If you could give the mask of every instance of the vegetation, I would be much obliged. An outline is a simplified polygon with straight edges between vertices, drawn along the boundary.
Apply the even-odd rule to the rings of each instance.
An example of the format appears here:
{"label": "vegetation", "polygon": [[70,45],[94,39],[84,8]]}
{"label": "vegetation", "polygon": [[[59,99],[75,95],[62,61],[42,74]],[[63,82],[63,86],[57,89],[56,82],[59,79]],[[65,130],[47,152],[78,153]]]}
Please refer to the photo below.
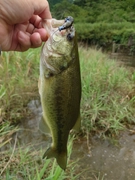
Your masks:
{"label": "vegetation", "polygon": [[69,180],[67,179],[77,180],[81,173],[74,173],[73,169],[75,169],[75,164],[77,163],[70,160],[69,159],[71,154],[72,148],[73,137],[71,138],[70,139],[68,147],[69,156],[68,161],[68,167],[65,172],[57,165],[56,160],[51,159],[47,160],[48,159],[42,160],[41,158],[43,154],[43,150],[38,150],[33,148],[33,144],[31,144],[24,146],[18,147],[17,138],[16,136],[15,140],[15,144],[14,142],[13,148],[8,146],[9,150],[0,152],[0,177],[3,179],[8,180],[12,179],[16,180],[20,179],[35,180],[53,180],[51,179],[58,180]]}
{"label": "vegetation", "polygon": [[5,121],[7,120],[15,123],[17,121],[27,114],[28,117],[28,113],[26,107],[26,106],[30,99],[34,99],[37,98],[38,94],[37,95],[38,90],[37,86],[39,69],[39,58],[40,52],[39,48],[34,50],[35,54],[31,49],[29,52],[18,53],[20,52],[9,52],[11,53],[2,52],[2,56],[0,58],[0,113],[1,121]]}
{"label": "vegetation", "polygon": [[[123,122],[134,122],[134,112],[133,108],[134,102],[134,88],[135,76],[134,71],[129,71],[124,67],[119,67],[117,62],[109,59],[108,61],[108,57],[99,50],[89,49],[80,47],[80,56],[82,80],[82,87],[83,91],[82,96],[82,118],[84,129],[89,128],[86,130],[93,131],[97,131],[101,128],[103,132],[108,131],[114,132],[123,127]],[[3,52],[1,59],[0,68],[1,68],[0,75],[0,100],[0,113],[1,122],[6,122],[7,120],[12,123],[20,122],[19,121],[22,117],[30,115],[30,113],[27,109],[27,104],[30,100],[39,98],[38,90],[37,86],[39,73],[39,62],[40,48],[35,50],[30,50],[27,52],[22,53],[16,52],[11,52],[9,53]],[[88,127],[87,122],[89,125]]]}
{"label": "vegetation", "polygon": [[[62,180],[75,179],[82,178],[76,165],[70,158],[72,147],[73,138],[70,139],[68,148],[69,152],[68,166],[66,172],[64,172],[59,168],[54,160],[47,160],[43,161],[39,158],[43,155],[42,149],[34,149],[32,144],[23,146],[17,142],[17,137],[13,138],[13,137],[19,130],[19,126],[16,126],[22,118],[29,117],[32,113],[27,109],[27,105],[30,100],[39,98],[38,90],[37,86],[39,73],[39,59],[41,48],[36,49],[21,53],[17,52],[2,52],[2,56],[0,58],[0,177],[7,180],[12,179],[19,179],[40,180],[44,179],[49,180],[56,178]],[[119,131],[135,123],[135,113],[134,109],[135,101],[135,90],[134,86],[135,80],[135,71],[130,67],[125,67],[114,60],[110,60],[107,55],[103,54],[100,50],[91,49],[87,47],[79,47],[82,82],[82,97],[81,106],[82,130],[83,134],[96,133],[103,136],[108,135],[113,136],[119,134]],[[116,43],[127,44],[131,36],[132,38],[132,49],[134,49],[135,43],[135,11],[134,13],[135,4],[135,0],[96,0],[98,1],[80,0],[49,0],[53,17],[60,19],[64,18],[69,15],[75,17],[75,24],[77,31],[79,40],[92,44],[94,44],[105,47],[115,41]],[[96,179],[101,179],[100,173]]]}
{"label": "vegetation", "polygon": [[[12,142],[13,134],[20,129],[14,125],[23,118],[30,115],[30,113],[27,109],[27,104],[30,100],[39,98],[37,86],[39,71],[39,60],[40,48],[38,49],[30,50],[24,53],[13,52],[3,53],[0,60],[0,143],[1,141],[0,148],[0,168],[3,179],[9,180],[10,179],[18,179],[18,177],[31,180],[32,179],[50,179],[54,176],[64,180],[73,179],[77,179],[82,175],[75,176],[78,174],[78,170],[72,160],[69,160],[68,167],[66,173],[63,173],[53,160],[48,160],[43,163],[40,159],[43,153],[41,149],[40,150],[32,149],[33,144],[24,146]],[[109,59],[107,55],[103,54],[100,50],[91,49],[87,47],[79,47],[82,81],[82,100],[81,105],[82,127],[83,134],[90,133],[98,133],[101,135],[114,135],[118,134],[120,130],[135,123],[135,113],[134,109],[135,99],[135,91],[134,87],[135,79],[135,74],[131,67],[120,66],[118,62]],[[69,141],[69,152],[71,152],[71,145],[72,141]],[[53,168],[49,169],[51,165]]]}
{"label": "vegetation", "polygon": [[104,54],[99,50],[99,51],[92,49],[81,49],[80,52],[81,65],[82,77],[82,88],[83,92],[82,95],[82,104],[81,108],[82,112],[82,118],[83,128],[89,132],[99,132],[100,135],[108,134],[116,134],[125,127],[128,123],[131,124],[135,123],[134,119],[135,115],[134,106],[135,101],[134,94],[135,96],[134,83],[135,82],[134,75],[134,71],[130,66],[130,68],[122,66],[120,67],[117,61],[108,59],[108,56]]}
{"label": "vegetation", "polygon": [[86,42],[90,44],[98,44],[98,45],[107,47],[108,45],[114,41],[117,43],[124,44],[128,44],[130,37],[132,37],[132,43],[133,47],[135,44],[134,39],[135,41],[135,11],[134,13],[135,1],[133,0],[112,0],[114,1],[106,0],[96,0],[98,1],[90,0],[92,1],[86,0],[73,0],[75,1],[60,0],[54,3],[50,0],[52,14],[53,16],[54,17],[58,19],[62,19],[69,15],[73,16],[74,17],[79,40],[82,41]]}

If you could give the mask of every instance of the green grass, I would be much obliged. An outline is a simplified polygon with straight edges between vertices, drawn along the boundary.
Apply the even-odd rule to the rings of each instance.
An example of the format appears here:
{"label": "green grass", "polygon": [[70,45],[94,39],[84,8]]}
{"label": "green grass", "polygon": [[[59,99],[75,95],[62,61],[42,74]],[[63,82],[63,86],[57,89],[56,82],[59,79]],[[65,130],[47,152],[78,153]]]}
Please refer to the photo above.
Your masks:
{"label": "green grass", "polygon": [[[27,108],[27,103],[31,100],[39,98],[38,90],[37,86],[39,73],[39,64],[40,48],[21,53],[17,52],[3,52],[0,58],[0,150],[0,157],[4,158],[0,162],[0,169],[3,179],[9,180],[12,179],[18,179],[39,180],[44,179],[48,180],[55,179],[66,180],[70,179],[74,180],[79,178],[80,174],[77,176],[78,169],[75,168],[76,163],[69,159],[67,170],[64,172],[59,168],[54,159],[42,161],[40,158],[43,154],[42,150],[31,150],[31,146],[28,147],[16,144],[11,146],[12,142],[12,135],[19,130],[15,125],[23,118],[30,116],[30,113]],[[134,85],[135,81],[135,74],[132,68],[121,66],[118,62],[109,59],[107,55],[103,54],[100,50],[79,47],[82,83],[82,98],[81,105],[82,131],[85,133],[97,133],[101,135],[116,135],[127,126],[131,125],[135,123],[135,112],[134,108],[135,102],[135,89]],[[69,143],[69,157],[72,150],[72,139]],[[6,144],[10,149],[3,151],[3,150]],[[103,177],[96,176],[95,179],[103,179]]]}
{"label": "green grass", "polygon": [[115,134],[119,133],[119,130],[122,130],[128,122],[130,124],[135,123],[135,118],[134,120],[135,115],[134,106],[135,101],[134,94],[135,96],[134,81],[135,83],[134,77],[134,73],[130,67],[119,66],[121,65],[114,60],[110,60],[107,55],[103,54],[100,50],[98,51],[91,49],[87,49],[81,48],[80,51],[81,66],[82,78],[82,102],[81,106],[82,116],[82,120],[84,131],[94,132],[99,133],[104,135],[108,133]]}
{"label": "green grass", "polygon": [[[134,123],[134,119],[135,111],[134,113],[135,90],[134,86],[135,78],[135,73],[129,68],[120,66],[116,61],[109,59],[107,55],[103,54],[99,49],[98,51],[94,49],[80,47],[79,51],[80,53],[81,74],[82,78],[82,101],[81,105],[82,119],[83,129],[84,131],[104,133],[118,133],[122,129],[123,129],[126,123]],[[39,98],[38,90],[37,86],[39,73],[39,64],[40,48],[38,49],[30,50],[27,52],[22,53],[16,52],[11,52],[9,53],[3,52],[2,56],[0,60],[0,116],[2,121],[18,122],[21,119],[26,116],[30,116],[26,106],[30,100]]]}
{"label": "green grass", "polygon": [[18,127],[16,127],[10,124],[11,123],[7,121],[5,122],[0,123],[0,149],[6,145],[7,144],[11,142],[12,138],[11,137],[14,133],[18,131]]}
{"label": "green grass", "polygon": [[[68,148],[68,166],[66,170],[67,171],[63,171],[57,164],[56,160],[52,159],[48,159],[42,160],[42,156],[45,150],[38,150],[32,149],[32,145],[28,147],[27,146],[23,147],[17,147],[17,139],[15,139],[15,142],[13,147],[9,148],[9,150],[7,151],[2,151],[0,154],[0,177],[1,177],[6,180],[14,179],[15,180],[21,179],[32,180],[69,180],[67,179],[77,180],[80,173],[76,175],[77,174],[74,174],[75,163],[77,163],[70,160],[70,156],[72,151],[72,145],[74,137],[71,137],[69,141]],[[10,158],[9,156],[10,153]]]}
{"label": "green grass", "polygon": [[[82,81],[82,101],[81,106],[83,129],[89,131],[104,133],[108,132],[115,133],[119,132],[124,127],[125,123],[134,123],[134,114],[135,116],[134,107],[134,103],[135,99],[134,96],[135,92],[134,91],[135,73],[128,68],[123,66],[120,67],[117,62],[108,58],[107,55],[103,54],[100,50],[90,49],[80,47],[79,51],[80,53],[80,58]],[[13,52],[8,53],[4,52],[0,60],[0,109],[1,119],[6,121],[7,120],[13,122],[18,122],[21,118],[30,115],[26,107],[27,104],[30,100],[39,98],[38,90],[37,86],[39,73],[39,63],[40,47],[39,49],[31,50],[23,53]]]}
{"label": "green grass", "polygon": [[14,121],[15,122],[27,115],[28,117],[28,113],[25,107],[28,102],[32,99],[34,99],[38,97],[38,92],[37,88],[39,69],[39,61],[40,49],[35,49],[34,51],[30,50],[27,52],[19,53],[21,52],[12,52],[6,53],[8,52],[2,52],[2,56],[0,58],[0,106],[1,118],[5,120],[7,119],[13,122]]}

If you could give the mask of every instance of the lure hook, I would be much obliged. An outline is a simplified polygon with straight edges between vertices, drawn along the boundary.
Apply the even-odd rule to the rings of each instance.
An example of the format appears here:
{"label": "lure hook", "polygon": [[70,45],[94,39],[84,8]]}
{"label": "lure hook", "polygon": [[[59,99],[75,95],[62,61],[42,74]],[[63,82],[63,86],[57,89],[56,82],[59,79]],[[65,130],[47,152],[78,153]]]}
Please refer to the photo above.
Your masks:
{"label": "lure hook", "polygon": [[65,23],[61,26],[58,27],[58,30],[61,31],[70,27],[71,27],[74,21],[73,17],[69,16],[66,18],[65,19]]}

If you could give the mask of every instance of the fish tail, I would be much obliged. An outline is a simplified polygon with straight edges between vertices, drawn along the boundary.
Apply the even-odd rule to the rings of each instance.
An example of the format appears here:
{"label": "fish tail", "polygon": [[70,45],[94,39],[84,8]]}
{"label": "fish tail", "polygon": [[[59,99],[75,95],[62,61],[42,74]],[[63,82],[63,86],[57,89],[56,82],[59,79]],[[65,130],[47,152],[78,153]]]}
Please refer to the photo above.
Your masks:
{"label": "fish tail", "polygon": [[59,151],[52,149],[54,148],[49,147],[45,153],[44,152],[43,159],[46,157],[48,159],[54,157],[55,157],[59,166],[64,170],[66,169],[67,163],[67,151],[59,153],[57,152]]}

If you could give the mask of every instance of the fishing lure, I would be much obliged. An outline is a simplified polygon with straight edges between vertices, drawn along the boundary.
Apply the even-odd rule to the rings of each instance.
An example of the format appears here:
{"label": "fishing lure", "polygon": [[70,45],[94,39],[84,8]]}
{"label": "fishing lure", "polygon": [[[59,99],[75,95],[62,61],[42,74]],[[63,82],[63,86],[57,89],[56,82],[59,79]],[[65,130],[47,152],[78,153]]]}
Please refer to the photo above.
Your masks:
{"label": "fishing lure", "polygon": [[73,32],[75,32],[73,27],[72,26],[72,25],[74,21],[73,17],[69,16],[66,18],[65,19],[65,23],[61,26],[58,27],[58,30],[61,31],[65,29],[71,28],[70,29],[70,31],[68,35],[67,36],[68,40],[72,40],[75,35],[75,33]]}

